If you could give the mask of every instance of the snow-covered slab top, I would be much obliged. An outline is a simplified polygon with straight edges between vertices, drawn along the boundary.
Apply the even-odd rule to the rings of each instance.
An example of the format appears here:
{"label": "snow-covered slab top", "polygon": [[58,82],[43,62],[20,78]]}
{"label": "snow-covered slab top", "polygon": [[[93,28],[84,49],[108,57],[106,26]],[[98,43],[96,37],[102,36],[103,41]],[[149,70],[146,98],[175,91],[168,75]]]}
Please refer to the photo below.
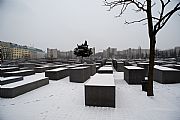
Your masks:
{"label": "snow-covered slab top", "polygon": [[47,67],[52,67],[48,65],[43,65],[42,67],[46,68]]}
{"label": "snow-covered slab top", "polygon": [[132,70],[137,69],[135,70],[140,70],[145,69],[140,67],[134,66],[123,66],[127,69],[131,69]]}
{"label": "snow-covered slab top", "polygon": [[130,64],[134,64],[136,62],[131,61],[133,62],[127,62]]}
{"label": "snow-covered slab top", "polygon": [[55,72],[65,70],[68,68],[62,67],[60,68],[53,69],[51,70],[47,70],[47,72]]}
{"label": "snow-covered slab top", "polygon": [[10,77],[0,77],[0,81],[4,81],[12,79],[14,79],[22,77],[23,76],[14,76]]}
{"label": "snow-covered slab top", "polygon": [[174,66],[180,67],[180,65],[176,65]]}
{"label": "snow-covered slab top", "polygon": [[4,70],[15,69],[19,67],[8,67],[6,68],[0,68],[0,70]]}
{"label": "snow-covered slab top", "polygon": [[44,67],[35,67],[35,69],[42,69],[46,67]]}
{"label": "snow-covered slab top", "polygon": [[74,68],[70,68],[73,69],[85,69],[89,67],[76,67]]}
{"label": "snow-covered slab top", "polygon": [[82,66],[93,66],[97,64],[95,64],[85,64]]}
{"label": "snow-covered slab top", "polygon": [[167,61],[163,61],[159,60],[160,61],[153,61],[159,63],[163,63]]}
{"label": "snow-covered slab top", "polygon": [[74,64],[77,66],[81,66],[86,64]]}
{"label": "snow-covered slab top", "polygon": [[37,74],[33,75],[24,77],[24,80],[12,83],[0,86],[2,87],[0,88],[13,88],[24,85],[30,83],[41,80],[41,79],[48,78],[43,76],[45,75],[43,74]]}
{"label": "snow-covered slab top", "polygon": [[104,65],[106,66],[102,66],[105,67],[112,67],[112,65]]}
{"label": "snow-covered slab top", "polygon": [[107,70],[113,70],[112,66],[104,66],[98,69],[100,70],[98,71],[101,71],[104,70],[102,71]]}
{"label": "snow-covered slab top", "polygon": [[66,66],[66,68],[73,68],[77,66],[75,65],[70,65]]}
{"label": "snow-covered slab top", "polygon": [[157,65],[155,65],[154,68],[159,70],[166,71],[180,71],[180,70],[175,69],[166,67],[161,66]]}
{"label": "snow-covered slab top", "polygon": [[96,74],[88,80],[85,84],[85,86],[115,86],[114,79],[112,74]]}
{"label": "snow-covered slab top", "polygon": [[53,67],[64,67],[68,65],[66,64],[63,64],[59,65],[54,65],[51,67],[55,66]]}
{"label": "snow-covered slab top", "polygon": [[35,63],[19,63],[19,65],[35,65]]}
{"label": "snow-covered slab top", "polygon": [[17,71],[7,72],[5,73],[20,73],[34,71],[32,70],[21,70]]}
{"label": "snow-covered slab top", "polygon": [[149,65],[149,63],[137,63],[140,64],[145,65]]}
{"label": "snow-covered slab top", "polygon": [[117,63],[122,64],[125,62],[118,61]]}

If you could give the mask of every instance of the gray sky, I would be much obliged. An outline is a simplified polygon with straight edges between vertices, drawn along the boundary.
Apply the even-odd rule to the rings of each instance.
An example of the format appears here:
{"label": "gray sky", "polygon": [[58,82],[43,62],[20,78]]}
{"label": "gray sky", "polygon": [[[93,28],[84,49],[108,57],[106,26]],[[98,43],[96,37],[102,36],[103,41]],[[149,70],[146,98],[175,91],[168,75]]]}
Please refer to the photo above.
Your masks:
{"label": "gray sky", "polygon": [[[147,31],[147,26],[142,23],[137,24],[125,25],[124,22],[126,20],[133,20],[133,18],[138,18],[143,15],[136,15],[132,10],[128,11],[120,18],[115,18],[118,13],[119,8],[109,12],[107,7],[103,6],[103,0],[40,0],[0,0],[0,40],[16,43],[22,45],[26,45],[36,47],[41,49],[46,50],[47,47],[52,48],[56,48],[63,51],[69,50],[73,50],[77,44],[82,44],[86,39],[91,47],[95,47],[98,52],[109,47],[115,47],[119,50],[130,48],[138,48],[139,45],[143,48],[149,48],[149,41]],[[180,46],[180,17],[175,14],[165,27],[159,33],[157,37],[157,48],[162,49],[166,49],[173,48],[176,46]]]}

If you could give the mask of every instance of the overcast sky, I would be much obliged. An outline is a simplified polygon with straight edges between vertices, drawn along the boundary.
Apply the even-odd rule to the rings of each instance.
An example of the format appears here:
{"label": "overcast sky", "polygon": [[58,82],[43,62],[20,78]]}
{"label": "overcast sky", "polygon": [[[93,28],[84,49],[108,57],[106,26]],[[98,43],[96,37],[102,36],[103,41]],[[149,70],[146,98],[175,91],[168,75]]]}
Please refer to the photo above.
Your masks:
{"label": "overcast sky", "polygon": [[[137,15],[132,11],[127,11],[125,15],[120,18],[115,18],[116,15],[118,15],[118,9],[113,9],[115,10],[109,12],[107,7],[103,6],[103,0],[0,0],[0,40],[16,43],[22,45],[33,46],[41,49],[46,50],[46,48],[56,48],[62,51],[71,50],[75,48],[77,44],[82,44],[86,39],[90,47],[95,47],[97,51],[101,51],[109,47],[114,47],[120,50],[131,48],[138,48],[139,45],[142,48],[149,48],[149,41],[147,31],[147,26],[142,23],[129,25],[124,24],[125,19],[130,21],[144,15]],[[157,37],[157,48],[162,49],[166,49],[173,48],[176,46],[180,46],[180,18],[176,13],[164,28],[159,33]]]}

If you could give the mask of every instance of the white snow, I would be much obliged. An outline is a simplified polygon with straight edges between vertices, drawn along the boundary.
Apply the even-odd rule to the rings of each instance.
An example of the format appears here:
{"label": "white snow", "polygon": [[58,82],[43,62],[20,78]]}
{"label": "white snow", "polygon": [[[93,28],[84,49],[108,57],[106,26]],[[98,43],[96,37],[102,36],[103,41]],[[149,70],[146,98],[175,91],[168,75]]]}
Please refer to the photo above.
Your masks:
{"label": "white snow", "polygon": [[113,75],[111,74],[97,74],[99,73],[96,74],[89,79],[85,84],[85,86],[115,86],[114,81]]}
{"label": "white snow", "polygon": [[0,81],[5,81],[11,79],[13,79],[21,77],[22,76],[13,76],[9,77],[0,77]]}
{"label": "white snow", "polygon": [[102,67],[112,67],[112,65],[105,65]]}
{"label": "white snow", "polygon": [[52,65],[55,67],[64,67],[68,65],[66,64],[63,64],[59,65]]}
{"label": "white snow", "polygon": [[149,63],[139,63],[137,64],[145,65],[149,65]]}
{"label": "white snow", "polygon": [[155,65],[154,68],[159,70],[166,71],[180,71],[180,70],[175,69],[166,67],[158,66],[160,65]]}
{"label": "white snow", "polygon": [[26,84],[36,81],[40,80],[41,79],[45,78],[44,75],[45,74],[40,73],[36,73],[38,74],[22,77],[25,78],[21,81],[16,82],[4,85],[1,86],[1,88],[12,88],[20,86]]}
{"label": "white snow", "polygon": [[104,67],[100,67],[98,71],[105,70],[113,70],[112,66],[102,66]]}
{"label": "white snow", "polygon": [[34,68],[41,69],[46,68],[44,67],[36,67]]}
{"label": "white snow", "polygon": [[125,62],[119,62],[121,61],[117,62],[118,63],[123,64]]}
{"label": "white snow", "polygon": [[66,68],[73,68],[77,66],[75,65],[70,65],[66,66]]}
{"label": "white snow", "polygon": [[0,98],[0,120],[180,120],[180,84],[160,84],[154,81],[154,97],[150,97],[146,96],[146,92],[141,91],[141,85],[128,85],[123,79],[123,72],[113,72],[114,77],[116,86],[116,108],[102,107],[93,107],[85,106],[84,100],[85,96],[84,91],[84,83],[77,83],[69,82],[69,76],[63,79],[58,81],[50,81],[50,84],[34,90],[32,91],[11,99]]}
{"label": "white snow", "polygon": [[20,73],[25,72],[32,71],[34,70],[20,70],[18,71],[6,72],[7,73]]}
{"label": "white snow", "polygon": [[134,66],[123,66],[127,69],[145,69],[140,67]]}
{"label": "white snow", "polygon": [[180,67],[180,65],[176,65],[174,66]]}
{"label": "white snow", "polygon": [[64,67],[60,68],[59,68],[48,70],[45,71],[49,72],[54,72],[64,70],[68,69]]}
{"label": "white snow", "polygon": [[76,67],[74,68],[70,68],[73,69],[84,69],[88,67]]}
{"label": "white snow", "polygon": [[6,68],[0,68],[2,70],[4,70],[15,69],[19,67],[8,67]]}

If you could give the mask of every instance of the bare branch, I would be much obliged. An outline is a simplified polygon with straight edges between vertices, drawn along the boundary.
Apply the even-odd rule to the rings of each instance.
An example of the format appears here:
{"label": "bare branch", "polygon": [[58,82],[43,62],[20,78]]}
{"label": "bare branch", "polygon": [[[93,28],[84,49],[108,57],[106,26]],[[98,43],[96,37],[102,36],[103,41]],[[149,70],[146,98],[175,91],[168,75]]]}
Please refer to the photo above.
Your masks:
{"label": "bare branch", "polygon": [[146,11],[145,6],[146,8],[146,1],[145,1],[142,3],[137,0],[119,0],[111,2],[109,2],[106,0],[104,2],[104,6],[108,6],[109,7],[109,11],[115,7],[117,6],[121,6],[121,9],[119,15],[115,17],[120,17],[125,11],[130,4],[132,4],[136,6],[137,8],[136,12],[137,11]]}
{"label": "bare branch", "polygon": [[137,23],[147,20],[147,18],[144,18],[142,19],[130,22],[125,21],[125,24],[130,24]]}
{"label": "bare branch", "polygon": [[[164,0],[159,0],[161,5],[161,10],[157,12],[159,12],[159,16],[158,17],[152,16],[148,16],[146,17],[151,17],[152,21],[155,22],[154,29],[153,28],[154,34],[158,34],[157,33],[167,22],[170,18],[176,11],[180,10],[180,2],[174,7],[175,8],[171,10],[167,13],[165,13],[165,9],[169,4],[171,1],[172,0],[167,0],[165,3]],[[147,0],[142,1],[144,2],[139,2],[139,0],[118,0],[110,2],[107,1],[109,0],[105,0],[104,5],[109,7],[109,10],[113,9],[114,7],[118,6],[122,7],[120,8],[120,12],[118,16],[115,17],[119,17],[128,9],[126,8],[130,5],[136,5],[134,6],[138,9],[134,9],[134,11],[138,12],[142,11],[147,13],[148,11],[147,12],[147,7],[148,3],[150,4],[152,3]],[[130,22],[125,21],[125,24],[130,24],[140,22],[147,20],[147,18],[143,18],[145,19],[137,20]],[[156,3],[152,4],[154,5],[148,6],[152,8]]]}
{"label": "bare branch", "polygon": [[152,19],[156,20],[160,20],[160,19],[156,17],[152,17]]}
{"label": "bare branch", "polygon": [[150,6],[153,7],[157,4],[155,3],[154,3]]}
{"label": "bare branch", "polygon": [[146,5],[146,1],[143,2],[145,3],[142,3],[136,0],[130,0],[132,4],[133,3],[139,10],[140,12],[141,10],[145,12],[148,11],[145,9]]}
{"label": "bare branch", "polygon": [[[155,23],[154,30],[155,34],[157,34],[157,33],[161,28],[162,30],[162,28],[167,22],[173,14],[179,10],[180,10],[180,2],[174,7],[175,8],[171,10],[163,16],[164,11],[164,10],[160,11],[163,12],[163,13],[161,13],[159,20],[156,24]],[[164,4],[165,3],[161,0],[162,2],[162,6],[164,6],[163,10],[164,8],[165,10],[165,8],[168,4],[170,1],[171,0],[169,0]]]}

